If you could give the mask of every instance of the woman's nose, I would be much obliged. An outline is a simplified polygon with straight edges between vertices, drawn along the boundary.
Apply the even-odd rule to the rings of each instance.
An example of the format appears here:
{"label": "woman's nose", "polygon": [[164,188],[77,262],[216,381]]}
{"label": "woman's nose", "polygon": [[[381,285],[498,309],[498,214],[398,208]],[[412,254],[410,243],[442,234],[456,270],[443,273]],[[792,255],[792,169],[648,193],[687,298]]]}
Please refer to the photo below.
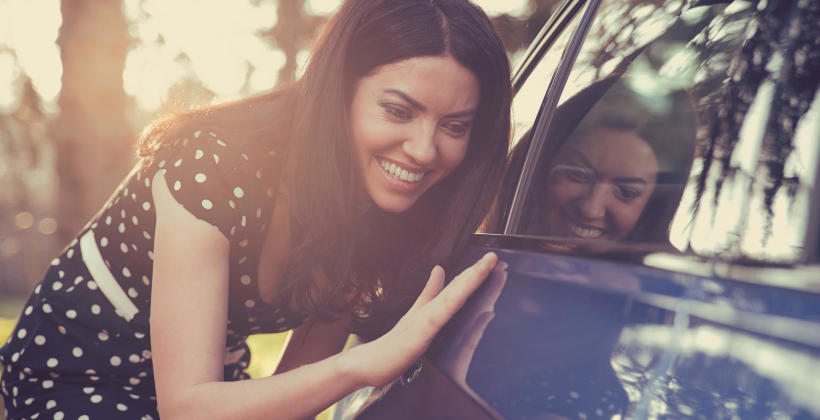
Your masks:
{"label": "woman's nose", "polygon": [[607,210],[607,204],[609,197],[609,188],[603,183],[597,182],[591,184],[584,194],[577,198],[576,203],[576,207],[583,220],[591,221],[604,218]]}
{"label": "woman's nose", "polygon": [[437,153],[437,146],[435,136],[435,125],[429,124],[419,123],[417,127],[408,135],[402,145],[404,152],[418,164],[423,165],[431,163],[436,159]]}

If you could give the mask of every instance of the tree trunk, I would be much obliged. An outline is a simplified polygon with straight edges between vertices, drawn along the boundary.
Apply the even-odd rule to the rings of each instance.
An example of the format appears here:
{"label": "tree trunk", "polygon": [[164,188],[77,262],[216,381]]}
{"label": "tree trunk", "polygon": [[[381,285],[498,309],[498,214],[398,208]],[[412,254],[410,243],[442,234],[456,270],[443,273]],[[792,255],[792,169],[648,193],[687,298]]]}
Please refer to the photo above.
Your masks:
{"label": "tree trunk", "polygon": [[108,0],[62,0],[61,6],[63,22],[57,42],[60,47],[63,67],[61,95],[58,102],[61,112],[50,128],[57,147],[57,174],[59,179],[55,214],[59,222],[58,233],[60,240],[66,244],[102,204],[134,161],[132,128],[126,116],[127,101],[122,82],[122,76],[129,39],[121,2]]}

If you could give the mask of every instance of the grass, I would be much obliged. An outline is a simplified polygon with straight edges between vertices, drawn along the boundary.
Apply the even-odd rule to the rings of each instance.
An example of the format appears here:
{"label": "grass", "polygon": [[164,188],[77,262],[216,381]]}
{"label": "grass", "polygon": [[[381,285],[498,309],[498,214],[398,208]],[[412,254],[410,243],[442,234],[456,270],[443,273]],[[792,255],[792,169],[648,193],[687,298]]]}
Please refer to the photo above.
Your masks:
{"label": "grass", "polygon": [[[286,337],[286,332],[276,334],[262,334],[250,336],[247,341],[251,351],[251,361],[247,371],[253,378],[268,376],[272,373]],[[0,302],[0,344],[5,342],[16,324],[18,316],[22,309],[26,298],[11,298],[1,297]],[[317,415],[316,420],[329,420],[332,415],[332,407]],[[6,420],[2,398],[0,398],[0,420]],[[2,372],[2,365],[0,365],[0,372]]]}

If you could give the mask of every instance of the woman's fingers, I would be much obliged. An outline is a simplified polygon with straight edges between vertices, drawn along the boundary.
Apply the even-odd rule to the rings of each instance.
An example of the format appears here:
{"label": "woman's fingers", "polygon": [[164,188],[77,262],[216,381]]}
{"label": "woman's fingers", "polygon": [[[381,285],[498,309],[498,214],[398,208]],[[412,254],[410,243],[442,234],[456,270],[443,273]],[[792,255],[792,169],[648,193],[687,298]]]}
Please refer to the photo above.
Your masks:
{"label": "woman's fingers", "polygon": [[410,310],[420,307],[428,303],[439,294],[443,287],[445,276],[445,270],[437,264],[432,270],[429,278],[423,290],[412,306]]}
{"label": "woman's fingers", "polygon": [[433,313],[431,314],[435,323],[442,326],[460,309],[469,297],[481,284],[486,278],[497,262],[497,255],[491,252],[486,254],[477,262],[463,271],[450,282],[430,303],[433,307]]}

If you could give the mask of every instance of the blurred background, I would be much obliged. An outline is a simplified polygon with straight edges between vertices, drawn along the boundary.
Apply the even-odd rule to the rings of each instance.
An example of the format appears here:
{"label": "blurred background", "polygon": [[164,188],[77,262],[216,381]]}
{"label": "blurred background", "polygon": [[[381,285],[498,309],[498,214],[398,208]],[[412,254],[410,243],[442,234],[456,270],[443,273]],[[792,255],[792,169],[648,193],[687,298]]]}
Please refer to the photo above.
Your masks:
{"label": "blurred background", "polygon": [[[339,6],[340,0],[35,0],[0,0],[0,343],[5,342],[26,297],[41,278],[48,263],[98,209],[136,161],[135,141],[143,126],[164,112],[212,104],[254,95],[295,80],[308,60],[312,43],[330,14]],[[492,18],[514,66],[531,40],[558,4],[558,0],[477,0]],[[256,376],[270,371],[273,361],[256,351],[250,371]],[[279,337],[263,337],[251,343],[267,350],[281,342]]]}

